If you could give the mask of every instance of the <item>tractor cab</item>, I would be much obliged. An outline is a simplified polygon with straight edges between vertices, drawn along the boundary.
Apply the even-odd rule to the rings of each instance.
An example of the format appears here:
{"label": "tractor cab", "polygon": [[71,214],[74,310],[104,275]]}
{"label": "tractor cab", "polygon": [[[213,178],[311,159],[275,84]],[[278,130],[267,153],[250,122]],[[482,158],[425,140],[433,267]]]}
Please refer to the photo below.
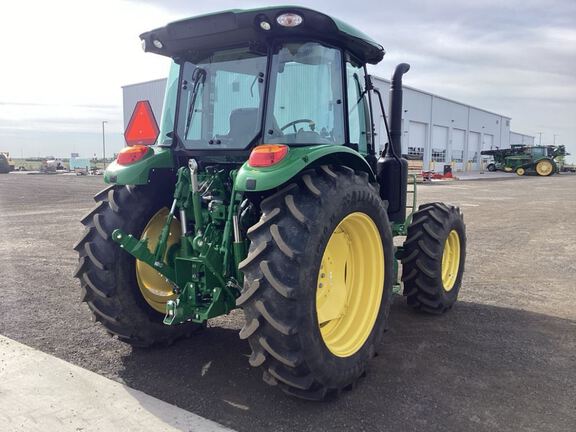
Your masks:
{"label": "tractor cab", "polygon": [[[407,162],[401,157],[402,75],[410,69],[408,64],[398,65],[391,83],[389,129],[386,123],[386,150],[381,156],[376,152],[374,118],[381,117],[387,122],[379,90],[373,87],[365,65],[378,63],[384,57],[384,48],[367,35],[335,18],[310,9],[298,7],[274,7],[252,10],[232,10],[178,21],[140,35],[144,50],[172,58],[158,140],[153,151],[143,148],[137,152],[145,162],[129,169],[118,161],[109,166],[104,178],[111,183],[146,181],[151,168],[165,168],[167,158],[203,157],[201,163],[227,164],[230,170],[245,164],[238,174],[238,190],[260,191],[278,186],[289,177],[260,170],[284,162],[276,168],[288,167],[292,176],[316,160],[335,161],[367,173],[373,183],[379,182],[381,199],[388,202],[388,215],[393,222],[404,223],[406,218]],[[373,113],[371,94],[378,96],[380,113]],[[129,152],[131,164],[140,162],[133,148],[120,152]],[[146,158],[153,156],[162,164],[157,166]],[[164,149],[170,149],[170,155],[166,157]],[[306,163],[298,163],[305,154]]]}
{"label": "tractor cab", "polygon": [[228,160],[244,160],[250,149],[260,144],[281,144],[291,146],[322,145],[348,145],[364,154],[373,151],[369,105],[365,90],[365,64],[379,62],[384,54],[382,47],[364,34],[331,17],[305,8],[282,7],[247,11],[230,11],[177,22],[141,35],[145,50],[170,57],[174,60],[169,75],[158,144],[188,153],[225,154]]}

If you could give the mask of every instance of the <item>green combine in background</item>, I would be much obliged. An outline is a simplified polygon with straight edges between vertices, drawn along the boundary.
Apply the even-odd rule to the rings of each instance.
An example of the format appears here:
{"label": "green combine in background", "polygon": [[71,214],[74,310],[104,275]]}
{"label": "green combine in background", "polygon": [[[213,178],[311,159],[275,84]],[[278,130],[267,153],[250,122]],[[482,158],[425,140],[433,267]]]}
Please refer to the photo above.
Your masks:
{"label": "green combine in background", "polygon": [[549,176],[559,172],[563,163],[564,157],[570,155],[566,151],[564,145],[556,146],[538,146],[512,145],[510,149],[485,150],[480,153],[485,156],[492,156],[494,161],[486,167],[490,171],[502,170],[508,172],[514,172],[520,176],[527,174],[536,174],[540,176]]}
{"label": "green combine in background", "polygon": [[[407,163],[401,156],[402,77],[410,67],[401,63],[393,73],[385,152],[376,155],[374,119],[385,115],[381,96],[366,71],[366,64],[378,64],[385,54],[382,47],[365,34],[328,15],[300,7],[275,7],[250,10],[233,10],[178,21],[140,35],[145,51],[172,58],[161,124],[158,128],[148,102],[138,103],[126,131],[127,146],[105,172],[105,181],[111,185],[95,196],[97,206],[81,220],[87,230],[77,245],[82,296],[97,320],[113,335],[135,346],[165,345],[205,327],[207,321],[241,307],[247,320],[239,335],[251,345],[250,365],[263,369],[264,381],[300,398],[320,400],[352,387],[365,372],[368,361],[375,356],[388,321],[393,292],[402,290],[409,304],[422,311],[440,314],[450,309],[458,297],[464,269],[466,244],[465,227],[460,209],[441,203],[424,204],[416,211],[416,190],[408,180]],[[407,236],[402,246],[394,247],[393,236]],[[372,93],[380,100],[377,107],[371,106]]]}

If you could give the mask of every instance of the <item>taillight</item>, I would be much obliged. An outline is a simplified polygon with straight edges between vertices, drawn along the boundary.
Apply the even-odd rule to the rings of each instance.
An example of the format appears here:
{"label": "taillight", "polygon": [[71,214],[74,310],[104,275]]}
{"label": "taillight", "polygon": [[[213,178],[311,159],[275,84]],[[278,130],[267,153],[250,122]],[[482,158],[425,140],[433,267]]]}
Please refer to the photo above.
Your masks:
{"label": "taillight", "polygon": [[254,148],[249,156],[248,165],[252,167],[266,167],[274,165],[280,162],[288,154],[289,148],[288,146],[280,144],[264,144]]}
{"label": "taillight", "polygon": [[134,145],[127,147],[123,148],[118,154],[117,159],[117,163],[121,165],[129,165],[138,161],[144,158],[148,153],[152,151],[150,147],[143,145]]}

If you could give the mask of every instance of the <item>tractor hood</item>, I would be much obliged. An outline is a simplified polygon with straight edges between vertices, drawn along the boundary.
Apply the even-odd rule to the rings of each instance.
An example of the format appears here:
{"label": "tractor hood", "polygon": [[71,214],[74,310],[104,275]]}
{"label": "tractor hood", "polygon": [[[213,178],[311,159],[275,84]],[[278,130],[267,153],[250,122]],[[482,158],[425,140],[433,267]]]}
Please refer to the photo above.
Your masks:
{"label": "tractor hood", "polygon": [[[140,35],[144,50],[177,59],[181,57],[189,58],[199,56],[216,48],[232,47],[248,43],[264,43],[276,38],[287,38],[314,39],[340,46],[350,51],[363,62],[375,64],[381,61],[384,55],[384,48],[362,32],[337,19],[311,9],[293,6],[274,7],[244,10],[237,9],[199,16],[171,23],[166,26],[144,33]],[[292,26],[281,26],[277,18],[286,13],[298,15],[302,20],[299,24]]]}

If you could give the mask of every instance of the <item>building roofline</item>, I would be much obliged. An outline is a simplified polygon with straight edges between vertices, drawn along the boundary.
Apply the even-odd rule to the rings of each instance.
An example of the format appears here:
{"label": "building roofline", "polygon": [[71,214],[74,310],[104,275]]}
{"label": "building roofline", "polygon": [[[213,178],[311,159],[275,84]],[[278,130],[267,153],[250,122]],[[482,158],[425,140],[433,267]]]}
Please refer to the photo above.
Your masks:
{"label": "building roofline", "polygon": [[[511,117],[498,113],[481,108],[465,103],[461,102],[442,96],[423,90],[410,86],[402,84],[404,88],[416,91],[420,93],[460,105],[475,109],[483,112],[501,117],[509,120],[513,119]],[[390,79],[383,78],[373,75],[373,78],[383,81],[390,84]]]}
{"label": "building roofline", "polygon": [[127,88],[135,86],[139,86],[145,84],[153,83],[156,82],[165,81],[168,79],[166,78],[159,78],[157,79],[149,80],[136,83],[129,84],[121,86],[122,89]]}

